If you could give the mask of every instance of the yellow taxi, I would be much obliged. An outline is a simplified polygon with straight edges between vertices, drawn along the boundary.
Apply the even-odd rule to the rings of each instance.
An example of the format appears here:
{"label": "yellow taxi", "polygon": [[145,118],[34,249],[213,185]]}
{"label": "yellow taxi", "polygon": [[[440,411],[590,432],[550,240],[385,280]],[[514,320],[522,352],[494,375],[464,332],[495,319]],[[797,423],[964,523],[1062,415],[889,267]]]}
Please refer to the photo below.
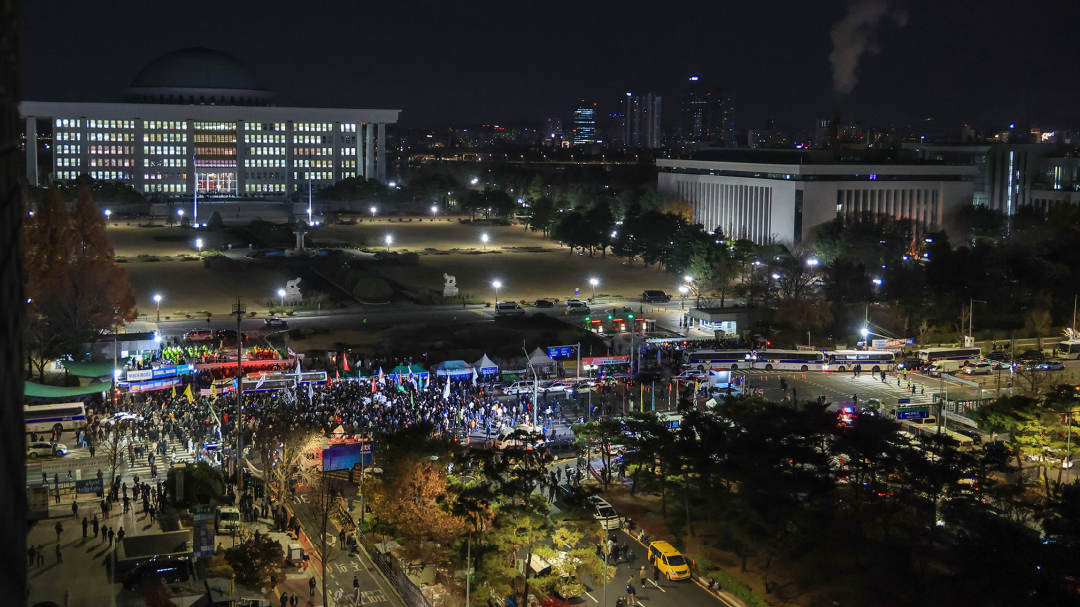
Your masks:
{"label": "yellow taxi", "polygon": [[691,574],[689,566],[682,554],[666,541],[655,541],[649,544],[649,561],[655,563],[661,572],[670,580],[690,579]]}

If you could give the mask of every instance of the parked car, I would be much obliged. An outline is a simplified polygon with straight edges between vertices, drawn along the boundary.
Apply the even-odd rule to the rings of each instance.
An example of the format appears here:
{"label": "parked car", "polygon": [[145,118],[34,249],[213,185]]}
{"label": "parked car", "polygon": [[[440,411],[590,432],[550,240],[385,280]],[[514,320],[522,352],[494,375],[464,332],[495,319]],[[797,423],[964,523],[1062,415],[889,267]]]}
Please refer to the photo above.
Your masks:
{"label": "parked car", "polygon": [[1029,350],[1014,359],[1015,361],[1030,362],[1035,362],[1037,363],[1045,361],[1045,354],[1040,350]]}
{"label": "parked car", "polygon": [[557,499],[565,506],[573,508],[579,508],[584,506],[589,495],[580,487],[567,483],[562,483],[557,488]]}
{"label": "parked car", "polygon": [[271,317],[264,320],[264,326],[274,328],[287,329],[288,325],[287,321],[281,318],[277,317]]}
{"label": "parked car", "polygon": [[586,302],[579,300],[568,300],[566,303],[566,309],[570,314],[589,313],[590,309]]}
{"label": "parked car", "polygon": [[645,290],[643,292],[641,301],[648,303],[663,303],[670,302],[671,296],[660,290]]}
{"label": "parked car", "polygon": [[1004,455],[1009,455],[1013,451],[1002,441],[998,440],[985,443],[982,446],[983,450],[989,453],[994,453]]}
{"label": "parked car", "polygon": [[907,369],[911,371],[916,371],[921,369],[925,366],[925,362],[917,358],[905,358],[900,362],[898,366],[903,369]]}
{"label": "parked car", "polygon": [[618,529],[621,525],[621,519],[615,509],[605,500],[597,496],[590,496],[586,501],[591,508],[593,517],[600,525],[602,529],[607,530]]}
{"label": "parked car", "polygon": [[516,381],[502,388],[503,395],[531,394],[533,390],[533,381]]}
{"label": "parked car", "polygon": [[988,362],[976,362],[976,363],[969,365],[963,369],[963,374],[969,375],[990,374],[992,371],[992,365]]}
{"label": "parked car", "polygon": [[1011,360],[1011,355],[1006,351],[1003,350],[999,351],[993,351],[987,354],[985,357],[986,360],[996,362],[1007,362]]}
{"label": "parked car", "polygon": [[1038,364],[1035,369],[1042,370],[1064,370],[1064,365],[1062,361],[1058,360],[1051,360]]}
{"label": "parked car", "polygon": [[972,429],[965,429],[961,428],[954,431],[960,434],[968,437],[972,439],[973,444],[977,445],[981,444],[983,439],[981,433],[976,430]]}
{"label": "parked car", "polygon": [[655,541],[649,544],[649,560],[655,563],[658,569],[671,580],[689,579],[691,575],[687,561],[680,552],[667,542],[663,541]]}
{"label": "parked car", "polygon": [[526,311],[517,302],[507,301],[496,303],[496,316],[522,316],[526,314]]}
{"label": "parked car", "polygon": [[554,303],[548,300],[540,299],[534,303],[536,308],[554,308]]}
{"label": "parked car", "polygon": [[139,564],[124,577],[124,587],[129,590],[140,590],[149,580],[158,579],[164,584],[168,584],[186,581],[191,577],[191,564],[189,559],[185,557],[167,556],[154,556]]}
{"label": "parked car", "polygon": [[29,445],[27,449],[27,455],[29,459],[35,459],[39,457],[62,456],[67,455],[68,449],[66,445],[57,443],[41,442],[36,442]]}
{"label": "parked car", "polygon": [[214,332],[209,329],[194,329],[184,334],[184,339],[188,341],[212,341],[214,338]]}

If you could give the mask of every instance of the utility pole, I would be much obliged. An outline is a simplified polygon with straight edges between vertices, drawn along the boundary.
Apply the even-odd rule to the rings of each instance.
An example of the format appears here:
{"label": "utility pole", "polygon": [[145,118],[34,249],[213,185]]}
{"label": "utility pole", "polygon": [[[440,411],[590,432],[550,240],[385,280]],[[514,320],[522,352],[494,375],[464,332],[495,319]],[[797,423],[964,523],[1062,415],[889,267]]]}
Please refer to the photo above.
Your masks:
{"label": "utility pole", "polygon": [[581,344],[579,341],[576,345],[577,353],[577,363],[576,378],[580,380],[581,374],[580,376],[581,366]]}
{"label": "utility pole", "polygon": [[528,351],[523,346],[523,351],[526,357],[528,368],[532,371],[534,378],[534,390],[532,408],[532,424],[534,431],[537,424],[538,392],[538,375],[534,366],[529,359]]}
{"label": "utility pole", "polygon": [[241,330],[241,322],[246,312],[246,304],[242,304],[238,296],[237,301],[232,307],[232,313],[236,316],[237,322],[237,365],[236,369],[237,373],[236,396],[236,468],[235,473],[239,476],[240,470],[242,449],[243,445],[242,440],[242,396],[243,392],[242,387],[243,378],[242,369],[242,359],[243,337]]}

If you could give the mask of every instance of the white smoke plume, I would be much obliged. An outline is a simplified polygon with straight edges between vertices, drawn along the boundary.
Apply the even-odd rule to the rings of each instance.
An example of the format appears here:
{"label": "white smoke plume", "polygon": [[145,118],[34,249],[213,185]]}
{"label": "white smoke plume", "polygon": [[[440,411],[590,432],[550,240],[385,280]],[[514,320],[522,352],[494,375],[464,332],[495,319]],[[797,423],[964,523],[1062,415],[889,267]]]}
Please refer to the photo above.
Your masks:
{"label": "white smoke plume", "polygon": [[890,10],[888,0],[853,0],[849,5],[849,9],[845,18],[835,25],[830,34],[833,44],[833,50],[829,57],[833,70],[833,87],[836,94],[843,95],[851,93],[858,81],[856,74],[860,59],[866,53],[876,54],[880,49],[873,40],[873,35],[883,19],[888,18],[892,20],[901,28],[907,23],[907,12],[903,10]]}

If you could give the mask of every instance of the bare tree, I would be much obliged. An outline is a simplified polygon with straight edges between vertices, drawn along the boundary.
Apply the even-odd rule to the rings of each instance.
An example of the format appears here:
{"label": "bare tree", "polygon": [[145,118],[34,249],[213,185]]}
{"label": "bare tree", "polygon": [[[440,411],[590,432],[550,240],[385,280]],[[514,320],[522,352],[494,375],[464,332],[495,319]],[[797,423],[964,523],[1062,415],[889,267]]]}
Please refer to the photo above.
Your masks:
{"label": "bare tree", "polygon": [[107,458],[110,475],[109,480],[111,485],[116,477],[118,470],[123,462],[125,449],[129,441],[128,436],[129,431],[128,422],[110,418],[103,423],[98,434],[100,438],[96,445],[97,451]]}
{"label": "bare tree", "polygon": [[333,520],[340,518],[344,512],[341,506],[341,496],[346,482],[328,471],[332,468],[332,460],[328,460],[324,451],[323,469],[314,482],[309,485],[308,495],[309,507],[314,523],[314,528],[310,530],[309,537],[315,556],[319,559],[321,575],[324,582],[322,589],[323,604],[327,605],[328,592],[325,582],[327,574],[327,563],[336,559],[334,552],[334,536],[331,532]]}
{"label": "bare tree", "polygon": [[1042,351],[1042,340],[1043,336],[1049,333],[1052,323],[1052,319],[1048,310],[1044,309],[1032,309],[1025,312],[1024,317],[1024,324],[1026,329],[1036,335],[1037,339],[1037,348]]}

